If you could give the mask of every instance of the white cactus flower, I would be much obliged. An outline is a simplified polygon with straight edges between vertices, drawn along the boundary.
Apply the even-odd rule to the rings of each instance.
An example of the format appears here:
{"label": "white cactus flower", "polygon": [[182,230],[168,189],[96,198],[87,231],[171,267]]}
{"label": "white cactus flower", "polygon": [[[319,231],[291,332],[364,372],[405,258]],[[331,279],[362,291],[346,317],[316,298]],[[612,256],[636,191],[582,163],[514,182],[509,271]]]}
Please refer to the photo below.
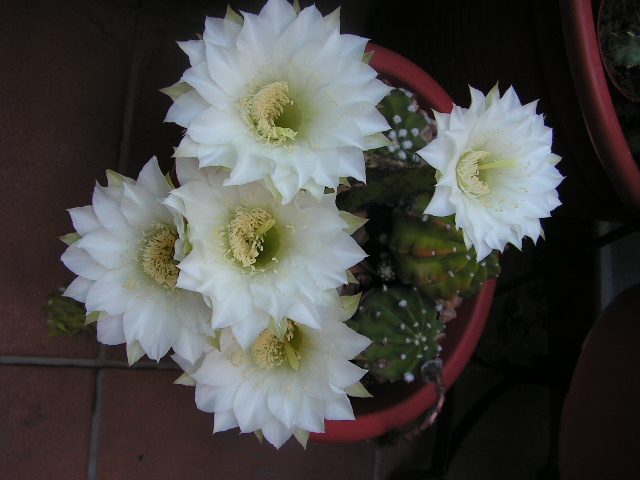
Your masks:
{"label": "white cactus flower", "polygon": [[206,412],[214,413],[214,433],[237,427],[244,433],[259,432],[277,449],[293,435],[305,446],[309,432],[324,432],[324,420],[354,420],[353,412],[348,396],[370,396],[359,381],[366,372],[349,361],[369,345],[370,340],[347,327],[343,322],[357,306],[357,297],[347,297],[344,301],[352,306],[341,311],[335,307],[327,309],[322,331],[287,320],[282,341],[269,330],[263,330],[248,350],[243,350],[228,327],[221,332],[220,349],[209,348],[194,366],[177,355],[172,356],[186,372],[177,382],[196,386],[195,398],[198,408]]}
{"label": "white cactus flower", "polygon": [[182,356],[195,361],[202,351],[208,334],[212,333],[209,325],[211,313],[202,296],[176,287],[179,271],[177,265],[181,257],[180,251],[176,252],[181,218],[170,211],[162,202],[172,188],[158,167],[155,157],[145,165],[136,181],[113,172],[108,172],[108,186],[95,185],[92,205],[69,209],[76,232],[64,238],[70,245],[62,256],[63,263],[78,276],[65,291],[65,295],[84,303],[90,319],[97,320],[98,341],[111,345],[126,343],[130,364],[135,363],[145,352],[151,359],[158,360],[172,348]]}
{"label": "white cactus flower", "polygon": [[469,109],[455,106],[450,114],[435,113],[438,131],[437,137],[417,153],[437,170],[436,177],[437,182],[434,196],[424,213],[439,216],[456,215],[456,227],[462,228],[467,249],[474,247],[479,261],[495,250],[503,250],[508,242],[520,248],[523,237],[527,236],[536,241],[543,233],[539,218],[548,217],[553,209],[560,205],[556,188],[563,178],[555,166],[561,158],[551,152],[552,130],[544,125],[544,117],[536,113],[537,101],[522,105],[515,91],[510,87],[501,98],[497,85],[486,96],[471,87],[472,102]]}
{"label": "white cactus flower", "polygon": [[178,287],[202,293],[213,305],[212,328],[217,329],[229,326],[243,348],[249,348],[261,331],[287,317],[298,323],[316,328],[321,328],[324,307],[338,302],[336,287],[348,282],[347,270],[362,260],[365,254],[350,234],[363,224],[362,219],[336,209],[334,194],[325,194],[319,202],[308,193],[300,192],[286,205],[280,204],[260,181],[238,186],[225,186],[229,172],[210,167],[198,169],[194,159],[177,159],[177,171],[182,186],[172,191],[165,203],[186,218],[191,251],[179,265]]}
{"label": "white cactus flower", "polygon": [[301,188],[320,198],[326,187],[337,188],[340,177],[352,177],[365,181],[364,151],[387,143],[381,132],[390,128],[375,106],[391,89],[375,77],[377,72],[362,60],[367,39],[339,33],[339,10],[325,17],[313,5],[298,12],[286,0],[269,0],[259,15],[244,13],[242,17],[230,11],[225,19],[207,18],[202,40],[179,43],[192,64],[175,86],[163,90],[175,100],[165,120],[185,127],[186,133],[176,152],[176,157],[198,157],[201,166],[224,166],[232,170],[224,185],[239,185],[263,179],[283,203],[288,203]]}

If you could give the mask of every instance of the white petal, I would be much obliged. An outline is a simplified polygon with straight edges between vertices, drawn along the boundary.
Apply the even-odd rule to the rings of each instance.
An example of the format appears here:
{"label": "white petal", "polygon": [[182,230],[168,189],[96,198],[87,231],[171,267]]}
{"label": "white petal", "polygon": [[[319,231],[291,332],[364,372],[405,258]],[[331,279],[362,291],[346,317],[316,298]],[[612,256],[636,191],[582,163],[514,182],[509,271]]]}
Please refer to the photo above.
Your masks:
{"label": "white petal", "polygon": [[233,408],[240,428],[243,433],[247,433],[262,429],[267,422],[273,418],[269,411],[267,404],[266,391],[257,387],[251,383],[247,382],[240,385],[234,400]]}
{"label": "white petal", "polygon": [[116,345],[125,343],[125,340],[122,315],[113,315],[113,316],[101,313],[97,323],[97,338],[100,343],[111,345]]}
{"label": "white petal", "polygon": [[86,301],[86,294],[93,284],[95,282],[82,277],[78,277],[72,281],[72,283],[65,289],[64,296],[72,298],[80,302],[85,303]]}
{"label": "white petal", "polygon": [[232,410],[228,410],[230,411],[216,412],[214,416],[214,428],[213,432],[215,433],[228,430],[237,427],[238,423],[235,415]]}
{"label": "white petal", "polygon": [[106,268],[97,262],[84,250],[79,248],[74,244],[67,248],[61,257],[61,259],[67,268],[77,275],[90,280],[98,280],[107,270]]}
{"label": "white petal", "polygon": [[88,206],[73,208],[68,210],[72,219],[73,225],[79,235],[83,236],[95,230],[102,228],[102,225],[95,214],[93,206],[89,205]]}

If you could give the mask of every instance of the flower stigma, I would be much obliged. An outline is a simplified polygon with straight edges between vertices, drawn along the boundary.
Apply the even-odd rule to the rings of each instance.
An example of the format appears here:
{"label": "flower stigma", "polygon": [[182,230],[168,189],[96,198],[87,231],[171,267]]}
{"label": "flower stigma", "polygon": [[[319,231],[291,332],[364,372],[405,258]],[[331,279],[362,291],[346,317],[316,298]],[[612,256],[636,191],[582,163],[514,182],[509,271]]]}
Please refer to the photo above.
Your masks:
{"label": "flower stigma", "polygon": [[460,158],[457,164],[456,169],[457,182],[460,188],[468,195],[474,198],[491,193],[491,191],[487,184],[480,177],[481,166],[478,165],[484,159],[490,156],[490,152],[482,151],[466,150]]}
{"label": "flower stigma", "polygon": [[160,285],[172,290],[176,287],[179,271],[177,266],[178,262],[173,258],[175,253],[175,244],[178,238],[178,233],[176,229],[165,226],[162,226],[146,239],[142,247],[141,261],[144,272],[150,276]]}
{"label": "flower stigma", "polygon": [[300,350],[302,334],[296,322],[287,319],[288,324],[284,337],[284,341],[282,341],[272,332],[268,328],[262,331],[250,347],[251,354],[253,359],[258,366],[266,370],[270,370],[286,363],[296,370],[299,368]]}
{"label": "flower stigma", "polygon": [[288,140],[293,140],[297,134],[296,130],[301,122],[301,113],[299,107],[288,96],[289,86],[286,81],[271,83],[263,87],[257,93],[239,99],[238,103],[243,120],[247,123],[252,134],[259,140],[268,145],[277,146],[284,144]]}
{"label": "flower stigma", "polygon": [[227,233],[229,240],[229,250],[234,260],[238,262],[244,267],[261,267],[271,261],[278,248],[279,240],[276,229],[271,229],[275,225],[275,221],[270,214],[261,208],[255,208],[237,207],[235,215],[227,227]]}

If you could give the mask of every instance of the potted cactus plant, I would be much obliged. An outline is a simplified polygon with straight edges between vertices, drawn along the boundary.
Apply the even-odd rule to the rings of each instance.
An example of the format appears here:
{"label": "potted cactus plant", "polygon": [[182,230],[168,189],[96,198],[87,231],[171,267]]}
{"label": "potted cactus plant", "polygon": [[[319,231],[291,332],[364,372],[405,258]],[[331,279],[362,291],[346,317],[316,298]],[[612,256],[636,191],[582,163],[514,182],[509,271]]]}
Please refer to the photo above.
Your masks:
{"label": "potted cactus plant", "polygon": [[436,414],[446,388],[459,376],[479,339],[491,304],[494,278],[499,274],[498,254],[509,243],[519,248],[525,236],[535,241],[543,234],[539,221],[560,204],[556,188],[563,178],[555,168],[560,158],[551,151],[552,133],[533,102],[523,105],[512,87],[501,94],[497,85],[486,94],[472,88],[470,108],[457,107],[431,77],[404,58],[376,45],[365,51],[366,39],[339,33],[339,9],[324,17],[314,6],[302,9],[296,1],[269,0],[258,15],[228,11],[223,19],[207,19],[202,37],[179,44],[192,63],[177,83],[163,90],[173,101],[166,118],[186,129],[175,154],[177,184],[162,174],[156,157],[147,162],[137,180],[107,171],[108,185],[94,187],[93,204],[69,210],[77,231],[61,238],[69,245],[61,259],[78,276],[63,295],[85,304],[88,323],[97,323],[97,338],[105,344],[125,344],[130,365],[145,355],[157,361],[173,349],[172,357],[184,372],[175,382],[194,387],[197,408],[214,414],[214,433],[237,427],[244,433],[254,433],[278,448],[293,436],[304,446],[308,440],[339,442],[369,439],[407,423],[434,404]]}
{"label": "potted cactus plant", "polygon": [[[374,438],[401,427],[427,411],[439,400],[436,384],[425,382],[420,376],[420,368],[432,358],[442,358],[444,383],[451,386],[469,360],[482,332],[491,306],[496,277],[499,272],[498,257],[494,254],[479,263],[467,253],[461,231],[456,229],[451,218],[423,217],[422,212],[434,190],[433,170],[415,153],[435,136],[435,122],[424,114],[432,110],[449,113],[454,105],[451,98],[429,75],[401,55],[377,45],[369,45],[368,50],[374,52],[371,63],[385,81],[398,88],[384,99],[381,108],[393,129],[386,134],[394,140],[393,144],[367,154],[367,185],[352,185],[337,196],[340,208],[368,217],[366,230],[355,234],[370,256],[351,270],[360,284],[355,288],[364,292],[358,312],[349,324],[374,342],[357,361],[370,370],[367,379],[373,398],[352,399],[356,419],[352,422],[327,421],[324,434],[311,434],[311,440],[318,442],[349,442]],[[432,185],[426,194],[425,185]],[[461,295],[468,298],[461,303]]]}

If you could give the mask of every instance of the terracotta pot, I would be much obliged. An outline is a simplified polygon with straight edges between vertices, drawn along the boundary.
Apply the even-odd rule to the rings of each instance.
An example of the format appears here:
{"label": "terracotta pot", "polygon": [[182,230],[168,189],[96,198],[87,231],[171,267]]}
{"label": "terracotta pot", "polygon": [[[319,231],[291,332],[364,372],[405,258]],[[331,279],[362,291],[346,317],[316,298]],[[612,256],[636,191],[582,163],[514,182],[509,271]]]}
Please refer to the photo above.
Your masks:
{"label": "terracotta pot", "polygon": [[[368,27],[367,35],[409,58],[436,78],[457,105],[469,106],[469,85],[486,92],[498,82],[502,92],[512,85],[524,104],[539,99],[538,112],[545,115],[545,123],[554,130],[553,151],[563,158],[558,167],[565,178],[558,188],[562,205],[554,211],[554,215],[597,220],[629,221],[634,214],[634,207],[623,202],[624,190],[619,190],[624,174],[609,161],[600,159],[592,141],[581,106],[585,101],[574,85],[575,73],[568,62],[574,55],[567,52],[568,30],[563,33],[563,20],[567,28],[578,28],[576,17],[567,18],[566,11],[572,8],[573,3],[590,4],[590,0],[541,1],[537,0],[428,0],[405,5],[401,8],[389,8],[388,2],[381,2],[373,12]],[[639,185],[635,174],[625,181],[629,189],[634,180]],[[595,45],[590,52],[598,56],[598,49]]]}
{"label": "terracotta pot", "polygon": [[640,216],[640,171],[628,147],[614,109],[600,53],[593,7],[599,7],[600,1],[582,0],[568,0],[562,3],[562,15],[566,46],[575,86],[586,125],[598,156],[618,194],[627,208],[635,216]]}
{"label": "terracotta pot", "polygon": [[[325,434],[311,434],[310,441],[326,443],[339,443],[360,441],[375,438],[408,423],[426,411],[435,403],[437,396],[433,385],[427,385],[420,380],[416,380],[410,384],[403,382],[397,382],[379,387],[372,392],[375,397],[365,399],[353,398],[352,403],[356,417],[355,421],[327,421]],[[481,336],[492,302],[495,285],[495,280],[487,281],[484,288],[479,295],[464,301],[458,312],[458,317],[446,324],[446,338],[441,342],[442,347],[441,357],[444,363],[443,374],[446,385],[450,386],[458,377],[468,362]],[[453,106],[451,98],[429,75],[407,59],[387,49],[371,44],[369,50],[375,50],[371,64],[383,77],[399,87],[404,87],[415,93],[423,109],[434,109],[441,112],[450,112]]]}

